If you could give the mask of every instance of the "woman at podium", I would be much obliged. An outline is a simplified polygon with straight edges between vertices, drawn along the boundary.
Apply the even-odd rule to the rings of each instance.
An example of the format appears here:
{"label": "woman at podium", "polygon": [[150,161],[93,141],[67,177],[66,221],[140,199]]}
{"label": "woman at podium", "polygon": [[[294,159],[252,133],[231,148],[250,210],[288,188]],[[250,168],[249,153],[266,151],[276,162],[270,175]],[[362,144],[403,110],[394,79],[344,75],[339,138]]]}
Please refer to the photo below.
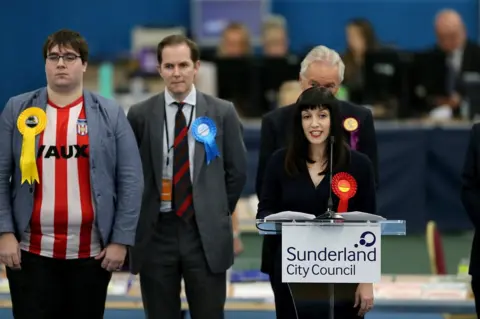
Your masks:
{"label": "woman at podium", "polygon": [[[373,165],[367,156],[350,149],[345,140],[343,126],[355,125],[355,118],[341,119],[339,113],[340,104],[328,90],[320,87],[313,87],[304,91],[297,101],[292,126],[293,131],[287,148],[279,150],[271,156],[266,169],[261,197],[258,206],[257,219],[262,219],[269,215],[284,211],[293,211],[321,215],[329,208],[337,212],[358,211],[376,214],[376,201]],[[269,256],[264,256],[271,265],[272,286],[274,293],[277,319],[286,319],[327,318],[330,310],[328,300],[319,300],[311,311],[294,303],[292,292],[288,285],[282,282],[281,235],[272,235],[277,247]],[[347,319],[361,317],[373,307],[373,284],[342,284],[341,292],[343,296],[339,298],[335,289],[335,318]],[[336,177],[348,180],[350,186],[354,189],[346,207],[344,195],[341,199],[335,194],[341,194],[337,191],[343,187]]]}

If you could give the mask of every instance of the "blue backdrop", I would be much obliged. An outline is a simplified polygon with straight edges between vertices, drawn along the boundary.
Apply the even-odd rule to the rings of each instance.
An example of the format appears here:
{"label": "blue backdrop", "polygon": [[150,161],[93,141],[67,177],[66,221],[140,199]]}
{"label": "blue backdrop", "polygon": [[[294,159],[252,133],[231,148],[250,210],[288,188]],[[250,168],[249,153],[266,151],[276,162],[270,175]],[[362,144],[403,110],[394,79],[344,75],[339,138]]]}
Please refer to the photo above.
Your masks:
{"label": "blue backdrop", "polygon": [[[48,0],[20,0],[5,2],[0,11],[0,33],[3,45],[0,55],[0,69],[2,73],[0,89],[0,106],[4,104],[8,97],[41,86],[45,84],[41,48],[46,36],[60,28],[72,28],[81,32],[87,38],[93,57],[110,57],[129,50],[131,27],[143,24],[172,25],[184,25],[189,27],[190,13],[189,0],[84,0],[77,2],[71,2]],[[293,51],[300,51],[308,46],[321,43],[341,51],[345,46],[344,25],[350,18],[363,16],[371,20],[378,31],[379,37],[385,42],[409,49],[427,46],[434,42],[433,17],[438,10],[448,7],[458,10],[465,20],[470,37],[476,39],[478,34],[478,7],[477,0],[347,0],[272,0],[272,11],[284,15],[288,21]]]}

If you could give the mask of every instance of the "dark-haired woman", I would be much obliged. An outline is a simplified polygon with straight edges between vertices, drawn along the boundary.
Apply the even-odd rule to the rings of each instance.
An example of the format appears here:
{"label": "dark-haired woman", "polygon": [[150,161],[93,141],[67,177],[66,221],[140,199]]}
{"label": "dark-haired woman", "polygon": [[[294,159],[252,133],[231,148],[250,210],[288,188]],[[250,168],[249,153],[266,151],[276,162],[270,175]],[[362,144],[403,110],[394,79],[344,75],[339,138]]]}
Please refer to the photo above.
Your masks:
{"label": "dark-haired woman", "polygon": [[368,101],[366,101],[364,77],[364,66],[365,56],[367,52],[371,52],[377,50],[380,46],[377,39],[373,25],[368,20],[359,18],[351,20],[345,27],[347,47],[342,59],[345,65],[345,73],[343,85],[348,88],[349,96],[349,100],[354,103],[363,104]]}
{"label": "dark-haired woman", "polygon": [[[293,120],[293,131],[288,148],[279,150],[272,155],[267,166],[260,201],[258,207],[257,218],[264,218],[269,215],[283,211],[294,211],[320,215],[326,211],[330,188],[328,176],[329,171],[330,137],[334,136],[333,153],[333,174],[341,172],[349,174],[357,183],[357,193],[348,201],[348,210],[376,214],[376,202],[373,166],[367,156],[349,149],[348,144],[344,141],[338,103],[334,96],[325,88],[313,87],[303,92],[297,102]],[[275,298],[277,319],[295,319],[300,310],[295,308],[288,285],[281,282],[281,236],[277,236],[277,249],[272,252],[270,256],[264,256],[274,269],[272,282]],[[373,307],[373,286],[368,284],[346,284],[345,287],[351,287],[351,298],[343,299],[335,304],[335,318],[347,319],[361,317]],[[329,307],[327,302],[319,311],[328,318]],[[334,208],[338,208],[339,200],[334,194]],[[309,315],[304,313],[297,318],[304,319]],[[317,308],[315,318],[319,318]]]}

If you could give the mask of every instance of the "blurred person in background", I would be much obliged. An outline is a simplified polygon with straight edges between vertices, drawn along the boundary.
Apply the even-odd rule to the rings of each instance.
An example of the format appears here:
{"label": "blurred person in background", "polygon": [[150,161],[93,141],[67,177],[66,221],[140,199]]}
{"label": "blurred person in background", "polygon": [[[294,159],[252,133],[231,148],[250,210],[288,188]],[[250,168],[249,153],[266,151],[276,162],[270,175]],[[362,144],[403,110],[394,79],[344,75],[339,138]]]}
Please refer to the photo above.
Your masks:
{"label": "blurred person in background", "polygon": [[226,26],[222,33],[220,43],[218,49],[218,56],[221,57],[239,58],[240,57],[250,56],[252,53],[253,47],[252,49],[250,33],[246,26],[240,23],[232,22]]}
{"label": "blurred person in background", "polygon": [[289,44],[287,28],[286,21],[284,17],[278,15],[274,15],[268,17],[264,22],[262,28],[262,42],[263,52],[264,56],[269,57],[287,57],[289,49]]}
{"label": "blurred person in background", "polygon": [[143,178],[140,158],[134,135],[123,110],[117,103],[83,89],[83,77],[88,61],[88,44],[78,32],[61,30],[49,36],[43,47],[47,87],[13,97],[8,102],[1,116],[0,131],[0,263],[6,264],[14,317],[18,319],[77,318],[103,318],[108,285],[113,271],[121,270],[129,247],[134,244],[143,188]]}
{"label": "blurred person in background", "polygon": [[253,51],[249,29],[244,24],[236,22],[230,22],[223,31],[221,37],[217,50],[217,55],[215,61],[217,69],[216,70],[218,75],[217,79],[222,82],[217,83],[218,96],[230,101],[234,104],[240,117],[247,115],[252,106],[249,95],[248,86],[248,81],[243,81],[239,83],[235,76],[230,80],[231,74],[239,74],[243,78],[244,73],[248,73],[251,68],[251,59]]}
{"label": "blurred person in background", "polygon": [[283,83],[279,89],[278,98],[278,106],[281,107],[294,104],[295,103],[302,92],[302,88],[300,82],[298,81],[288,81]]}
{"label": "blurred person in background", "polygon": [[246,182],[246,149],[243,141],[242,126],[232,103],[205,94],[197,90],[193,83],[200,65],[200,53],[196,43],[182,35],[172,35],[163,39],[157,47],[158,71],[166,85],[166,90],[133,106],[128,113],[128,118],[135,134],[142,159],[145,177],[145,187],[135,246],[131,251],[132,273],[139,274],[142,297],[146,318],[179,319],[181,310],[181,278],[184,280],[190,315],[194,319],[224,319],[224,306],[226,298],[226,271],[233,265],[234,251],[232,224],[232,214]]}
{"label": "blurred person in background", "polygon": [[[343,101],[339,101],[339,110],[342,121],[342,131],[351,148],[367,155],[372,163],[374,169],[376,184],[378,184],[378,168],[377,143],[372,114],[368,108]],[[279,149],[285,147],[292,133],[295,104],[272,110],[262,117],[259,159],[256,180],[256,193],[260,199],[263,185],[263,181],[267,163],[272,154]],[[311,87],[323,87],[336,94],[343,80],[345,67],[342,60],[337,52],[324,46],[317,46],[310,51],[302,62],[299,77],[301,87],[303,91]],[[282,237],[273,236],[264,236],[261,271],[269,275],[271,284],[274,277],[274,268],[271,261]]]}
{"label": "blurred person in background", "polygon": [[480,236],[477,232],[480,228],[480,124],[474,124],[471,130],[470,139],[465,158],[462,176],[462,187],[461,198],[465,209],[474,227],[475,232],[472,244],[469,269],[469,273],[471,276],[471,285],[474,296],[477,315],[477,318],[480,318]]}
{"label": "blurred person in background", "polygon": [[375,51],[378,47],[378,43],[374,29],[372,25],[368,20],[359,18],[351,21],[347,24],[346,29],[347,48],[342,58],[345,65],[345,76],[343,84],[348,90],[349,101],[360,104],[365,103],[364,90],[364,59],[367,51]]}
{"label": "blurred person in background", "polygon": [[429,98],[432,102],[434,107],[446,105],[450,107],[454,110],[454,115],[459,115],[459,108],[464,94],[462,86],[462,77],[465,72],[480,72],[480,46],[467,38],[467,31],[462,18],[456,11],[450,9],[446,9],[439,12],[436,16],[434,25],[437,42],[436,46],[433,48],[433,52],[441,52],[446,55],[446,61],[447,69],[445,89],[448,95],[444,96],[430,96]]}

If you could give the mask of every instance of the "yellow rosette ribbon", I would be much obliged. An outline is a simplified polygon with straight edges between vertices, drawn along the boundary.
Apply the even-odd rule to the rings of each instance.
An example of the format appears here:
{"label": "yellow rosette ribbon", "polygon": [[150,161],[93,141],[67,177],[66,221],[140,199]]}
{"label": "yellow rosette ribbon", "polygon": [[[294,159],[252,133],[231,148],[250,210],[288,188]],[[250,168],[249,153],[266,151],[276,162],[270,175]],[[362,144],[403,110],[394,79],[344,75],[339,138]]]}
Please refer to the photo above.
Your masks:
{"label": "yellow rosette ribbon", "polygon": [[35,146],[35,141],[36,135],[40,134],[45,129],[47,120],[46,114],[44,110],[38,107],[29,107],[21,113],[17,120],[17,127],[19,131],[23,136],[20,161],[20,168],[22,176],[21,181],[22,184],[26,182],[32,185],[35,181],[40,184],[36,161]]}

